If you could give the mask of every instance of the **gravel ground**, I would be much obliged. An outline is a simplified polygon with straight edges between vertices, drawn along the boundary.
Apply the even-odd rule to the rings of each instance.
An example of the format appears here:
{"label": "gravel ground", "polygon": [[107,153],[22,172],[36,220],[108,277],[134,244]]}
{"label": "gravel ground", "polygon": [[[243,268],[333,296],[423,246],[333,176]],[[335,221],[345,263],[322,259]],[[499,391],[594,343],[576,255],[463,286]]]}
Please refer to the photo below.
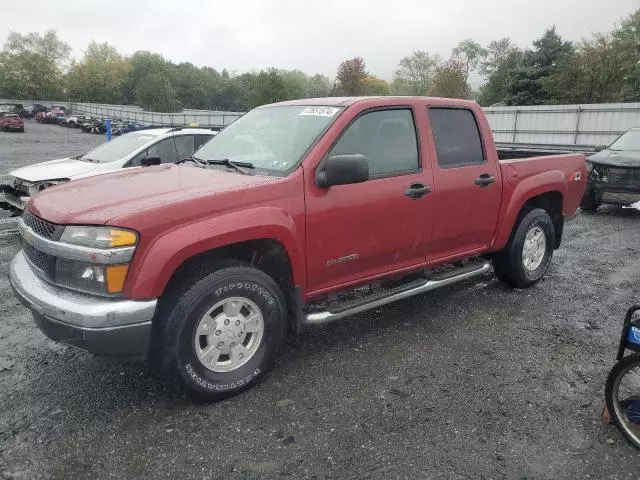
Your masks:
{"label": "gravel ground", "polygon": [[0,473],[6,478],[144,478],[243,479],[268,478],[427,478],[431,479],[638,478],[640,458],[614,427],[600,424],[605,376],[613,365],[623,314],[640,297],[640,247],[638,243],[640,212],[607,208],[567,224],[564,246],[556,253],[549,276],[526,292],[505,288],[491,276],[417,297],[323,327],[311,329],[288,344],[271,376],[254,390],[217,404],[192,404],[171,386],[160,381],[144,363],[103,359],[48,341],[35,327],[28,312],[12,297],[6,277],[9,260],[20,246],[15,235],[0,235],[0,417]]}

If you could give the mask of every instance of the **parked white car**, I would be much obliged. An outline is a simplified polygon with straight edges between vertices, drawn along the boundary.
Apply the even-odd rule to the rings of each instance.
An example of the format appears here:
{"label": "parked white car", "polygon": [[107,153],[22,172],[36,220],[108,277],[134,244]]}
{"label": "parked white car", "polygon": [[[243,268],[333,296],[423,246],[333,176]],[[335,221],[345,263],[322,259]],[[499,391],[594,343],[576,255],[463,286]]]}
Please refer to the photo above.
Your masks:
{"label": "parked white car", "polygon": [[19,214],[32,196],[49,187],[70,181],[116,171],[122,168],[143,167],[142,159],[146,157],[159,157],[160,163],[172,163],[187,157],[214,136],[216,132],[204,128],[177,127],[175,128],[158,128],[142,130],[123,135],[103,144],[87,153],[76,157],[59,159],[40,163],[10,171],[8,184],[0,185],[0,208]]}

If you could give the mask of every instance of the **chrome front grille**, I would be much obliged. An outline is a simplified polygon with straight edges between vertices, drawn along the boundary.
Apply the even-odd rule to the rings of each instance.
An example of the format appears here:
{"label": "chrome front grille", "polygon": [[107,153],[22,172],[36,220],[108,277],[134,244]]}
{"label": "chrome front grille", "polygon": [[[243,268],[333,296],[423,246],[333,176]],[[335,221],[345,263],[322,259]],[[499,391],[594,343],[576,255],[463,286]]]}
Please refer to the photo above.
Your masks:
{"label": "chrome front grille", "polygon": [[24,244],[24,250],[25,254],[31,263],[37,268],[44,272],[48,272],[50,264],[50,261],[54,258],[49,255],[45,253],[38,250],[29,244]]}
{"label": "chrome front grille", "polygon": [[58,227],[58,225],[47,221],[35,215],[26,209],[23,214],[22,218],[26,226],[30,227],[35,233],[47,239],[52,239],[54,236]]}

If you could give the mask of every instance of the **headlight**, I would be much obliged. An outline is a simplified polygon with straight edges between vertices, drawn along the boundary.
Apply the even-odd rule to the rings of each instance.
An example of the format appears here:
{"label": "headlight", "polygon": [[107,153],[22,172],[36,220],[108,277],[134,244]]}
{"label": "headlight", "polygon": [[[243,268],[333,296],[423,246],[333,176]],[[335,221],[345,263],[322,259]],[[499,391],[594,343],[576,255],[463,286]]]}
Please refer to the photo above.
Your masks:
{"label": "headlight", "polygon": [[111,295],[121,293],[123,290],[129,266],[127,264],[119,265],[109,265],[91,264],[83,262],[58,258],[56,262],[55,276],[55,280],[57,284],[76,290],[99,295]]}
{"label": "headlight", "polygon": [[[101,295],[111,295],[118,294],[123,291],[129,267],[129,263],[105,265],[83,261],[65,259],[60,257],[56,259],[55,282],[60,285],[76,290]],[[138,240],[138,234],[132,230],[108,227],[74,226],[66,226],[61,236],[60,242],[96,249],[109,249],[121,247],[136,247]]]}
{"label": "headlight", "polygon": [[32,183],[29,187],[29,193],[32,197],[36,195],[45,189],[53,186],[68,182],[70,179],[58,179],[54,180],[50,180]]}
{"label": "headlight", "polygon": [[137,243],[137,233],[129,230],[106,227],[67,226],[60,239],[61,242],[93,248],[107,248],[135,246]]}

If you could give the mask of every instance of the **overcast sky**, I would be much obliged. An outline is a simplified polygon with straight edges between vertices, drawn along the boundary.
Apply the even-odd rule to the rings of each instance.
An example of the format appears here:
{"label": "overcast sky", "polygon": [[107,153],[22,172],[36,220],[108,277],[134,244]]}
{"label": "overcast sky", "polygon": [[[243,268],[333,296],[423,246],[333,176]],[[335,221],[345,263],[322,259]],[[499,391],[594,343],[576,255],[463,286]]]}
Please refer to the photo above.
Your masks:
{"label": "overcast sky", "polygon": [[54,30],[73,47],[73,56],[80,58],[89,40],[110,43],[125,55],[141,49],[158,52],[174,62],[189,61],[199,66],[208,65],[220,70],[241,71],[271,67],[287,69],[298,68],[309,74],[318,72],[333,77],[340,60],[357,56],[363,56],[371,73],[390,80],[400,58],[418,49],[447,56],[459,40],[471,38],[483,44],[508,35],[521,47],[527,46],[549,26],[556,25],[560,34],[574,41],[593,33],[608,31],[623,17],[640,7],[639,0],[325,0],[321,1],[289,0],[84,0],[3,0],[0,27],[0,42],[4,43],[9,30],[24,32]]}

